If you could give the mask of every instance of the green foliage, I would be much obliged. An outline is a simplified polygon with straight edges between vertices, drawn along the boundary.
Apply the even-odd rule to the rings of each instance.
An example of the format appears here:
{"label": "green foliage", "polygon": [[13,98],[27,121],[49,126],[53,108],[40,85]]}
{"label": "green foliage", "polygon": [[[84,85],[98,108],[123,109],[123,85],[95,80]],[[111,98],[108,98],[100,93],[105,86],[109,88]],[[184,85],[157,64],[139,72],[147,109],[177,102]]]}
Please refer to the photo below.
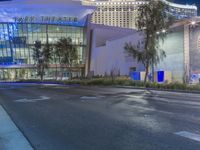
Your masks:
{"label": "green foliage", "polygon": [[74,44],[73,46],[72,39],[68,37],[69,38],[61,38],[55,45],[55,54],[59,57],[60,61],[61,64],[65,64],[69,66],[70,66],[78,59],[78,55],[76,46]]}
{"label": "green foliage", "polygon": [[43,77],[45,73],[45,69],[48,68],[49,63],[52,58],[53,47],[47,42],[44,46],[42,46],[41,41],[35,41],[33,49],[33,60],[34,60],[37,71],[37,75],[40,76],[41,80],[43,80]]}
{"label": "green foliage", "polygon": [[[59,41],[55,44],[54,49],[55,47],[55,53],[59,60],[59,63],[63,66],[60,68],[64,68],[63,65],[64,65],[68,67],[68,71],[70,72],[70,79],[71,77],[71,68],[73,64],[77,64],[78,57],[78,53],[77,48],[73,43],[71,38],[69,37],[67,38],[63,38],[59,39]],[[63,70],[62,71],[63,73]]]}
{"label": "green foliage", "polygon": [[[139,88],[155,89],[164,90],[175,90],[200,91],[200,85],[189,85],[182,83],[175,82],[173,83],[168,83],[170,84],[164,83],[162,84],[154,82],[154,83],[149,82],[135,81],[131,80],[131,79],[126,77],[122,78],[123,77],[119,77],[114,81],[116,82],[112,82],[112,78],[110,77],[106,77],[104,78],[83,79],[75,79],[62,81],[52,80],[44,80],[43,83],[54,83],[70,85],[74,85],[91,86],[127,86]],[[36,79],[35,80],[31,79],[32,80],[20,80],[20,82],[32,82],[39,83],[42,82]]]}
{"label": "green foliage", "polygon": [[44,64],[47,69],[48,67],[48,66],[50,62],[53,58],[52,56],[53,52],[53,46],[51,44],[47,43],[46,43],[43,48],[42,51],[42,55]]}

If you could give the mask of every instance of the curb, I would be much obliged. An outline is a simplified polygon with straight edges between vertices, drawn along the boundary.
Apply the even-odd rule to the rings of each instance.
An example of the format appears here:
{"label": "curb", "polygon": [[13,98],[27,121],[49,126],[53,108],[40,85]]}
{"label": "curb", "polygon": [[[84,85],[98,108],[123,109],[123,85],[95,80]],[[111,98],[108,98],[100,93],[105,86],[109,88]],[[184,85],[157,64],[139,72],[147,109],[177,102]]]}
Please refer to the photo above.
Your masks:
{"label": "curb", "polygon": [[193,91],[185,90],[170,89],[162,89],[152,88],[138,87],[124,86],[112,86],[118,88],[134,89],[138,89],[145,90],[150,91],[148,90],[161,91],[173,92],[184,93],[189,93],[196,94],[200,94],[200,91],[194,90]]}
{"label": "curb", "polygon": [[49,85],[53,85],[68,86],[80,86],[80,84],[67,84],[52,82],[0,82],[0,84],[8,85],[11,84],[22,84],[27,85],[25,84],[39,85],[46,85],[44,84]]}
{"label": "curb", "polygon": [[112,85],[114,86],[110,85],[106,86],[102,85],[89,85],[73,84],[67,84],[52,82],[0,82],[1,85],[1,83],[4,84],[29,84],[42,85],[46,85],[44,84],[49,85],[47,84],[51,85],[49,84],[64,86],[74,86],[74,87],[78,86],[85,87],[83,86],[88,87],[94,86],[99,87],[108,87],[119,88],[134,89],[148,90],[161,91],[174,92],[185,93],[200,94],[200,91],[196,90],[186,90],[170,89],[166,89],[150,88],[143,87],[129,86],[122,86]]}

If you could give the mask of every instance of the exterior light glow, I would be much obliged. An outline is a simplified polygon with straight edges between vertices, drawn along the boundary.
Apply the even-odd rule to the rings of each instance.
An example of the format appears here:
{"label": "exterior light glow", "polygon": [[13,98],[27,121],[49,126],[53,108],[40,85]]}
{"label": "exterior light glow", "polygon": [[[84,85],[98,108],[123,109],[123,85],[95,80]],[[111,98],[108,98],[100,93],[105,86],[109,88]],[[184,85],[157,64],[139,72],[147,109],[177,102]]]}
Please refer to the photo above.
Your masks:
{"label": "exterior light glow", "polygon": [[196,23],[197,22],[193,21],[192,20],[191,25],[195,25]]}
{"label": "exterior light glow", "polygon": [[155,33],[159,35],[161,33],[159,31]]}
{"label": "exterior light glow", "polygon": [[163,28],[162,33],[166,33],[166,30],[164,29]]}

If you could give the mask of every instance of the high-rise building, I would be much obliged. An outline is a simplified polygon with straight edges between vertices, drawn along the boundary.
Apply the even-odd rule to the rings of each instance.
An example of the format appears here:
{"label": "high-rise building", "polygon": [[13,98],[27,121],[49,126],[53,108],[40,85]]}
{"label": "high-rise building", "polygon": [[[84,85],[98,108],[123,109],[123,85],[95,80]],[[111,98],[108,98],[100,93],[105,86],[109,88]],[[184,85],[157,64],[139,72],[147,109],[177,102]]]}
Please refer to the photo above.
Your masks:
{"label": "high-rise building", "polygon": [[[145,0],[104,0],[100,1],[96,0],[82,0],[82,5],[96,6],[96,11],[93,13],[92,20],[93,23],[106,25],[110,26],[114,26],[128,28],[135,28],[136,17],[137,15],[138,7],[145,4],[148,4],[148,0],[144,1]],[[178,19],[188,18],[192,17],[197,16],[197,7],[194,5],[183,5],[170,2],[166,1],[167,0],[162,0],[168,6],[166,11],[174,16]]]}

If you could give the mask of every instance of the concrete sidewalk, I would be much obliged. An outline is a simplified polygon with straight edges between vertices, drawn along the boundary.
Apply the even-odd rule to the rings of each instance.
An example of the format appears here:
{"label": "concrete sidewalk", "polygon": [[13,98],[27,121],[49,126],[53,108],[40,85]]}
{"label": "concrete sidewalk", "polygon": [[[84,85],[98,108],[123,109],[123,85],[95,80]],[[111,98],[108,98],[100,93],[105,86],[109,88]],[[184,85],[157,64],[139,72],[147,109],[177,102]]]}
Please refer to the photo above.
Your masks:
{"label": "concrete sidewalk", "polygon": [[33,150],[33,149],[27,140],[16,126],[10,118],[6,112],[0,104],[0,150]]}

